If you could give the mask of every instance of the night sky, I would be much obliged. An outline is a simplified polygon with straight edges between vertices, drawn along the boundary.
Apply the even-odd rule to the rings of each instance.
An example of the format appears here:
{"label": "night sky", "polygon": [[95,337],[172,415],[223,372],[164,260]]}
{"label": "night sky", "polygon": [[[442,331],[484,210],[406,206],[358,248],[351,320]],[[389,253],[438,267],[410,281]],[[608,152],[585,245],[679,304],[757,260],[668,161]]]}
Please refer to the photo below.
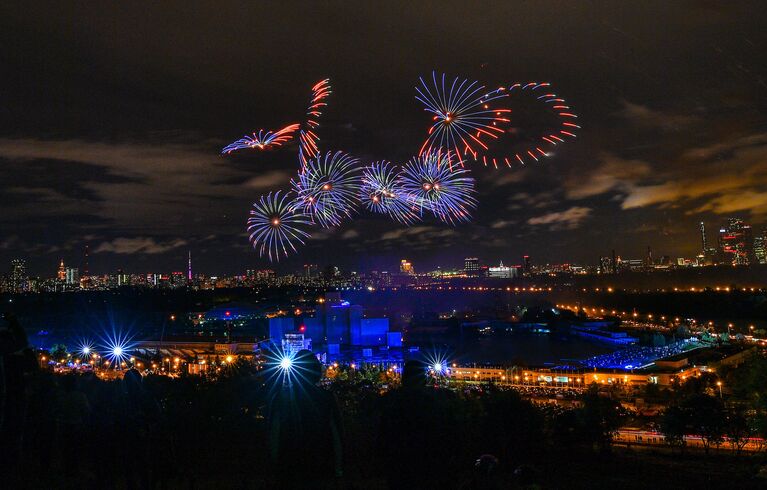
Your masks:
{"label": "night sky", "polygon": [[[430,218],[410,228],[364,213],[334,230],[317,230],[309,244],[276,268],[287,273],[306,263],[336,264],[350,270],[395,269],[401,258],[409,258],[420,272],[437,265],[456,266],[469,254],[489,262],[519,263],[521,254],[530,254],[535,262],[594,262],[614,248],[623,257],[642,257],[649,244],[655,255],[692,256],[699,252],[697,222],[704,221],[713,230],[729,216],[743,217],[761,231],[767,220],[767,21],[763,2],[500,2],[289,2],[188,3],[190,2],[44,2],[2,3],[0,12],[0,273],[7,271],[10,258],[26,258],[31,273],[52,276],[61,257],[69,265],[80,266],[84,245],[89,244],[91,273],[183,270],[190,249],[198,272],[225,274],[271,266],[250,248],[244,230],[250,204],[265,192],[285,188],[297,168],[295,143],[271,152],[247,152],[223,158],[220,147],[257,129],[277,129],[303,119],[310,87],[325,76],[332,79],[333,92],[319,130],[322,150],[346,150],[364,162],[385,159],[401,164],[419,151],[430,120],[414,97],[418,77],[436,71],[478,80],[491,87],[517,82],[550,81],[579,116],[580,136],[537,165],[495,170],[472,164],[480,204],[472,223],[450,227]],[[548,123],[522,110],[512,123],[523,133]]]}

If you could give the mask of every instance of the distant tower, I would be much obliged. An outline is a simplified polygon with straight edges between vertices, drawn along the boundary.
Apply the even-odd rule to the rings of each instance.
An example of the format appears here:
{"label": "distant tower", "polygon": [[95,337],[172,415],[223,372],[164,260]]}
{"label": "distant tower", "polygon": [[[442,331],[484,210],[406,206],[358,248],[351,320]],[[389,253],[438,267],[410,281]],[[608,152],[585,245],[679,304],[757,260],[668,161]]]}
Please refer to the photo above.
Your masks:
{"label": "distant tower", "polygon": [[89,247],[86,243],[84,253],[83,267],[82,274],[80,278],[80,284],[82,288],[87,288],[89,281]]}
{"label": "distant tower", "polygon": [[708,247],[707,246],[707,241],[704,222],[700,222],[699,229],[700,229],[702,248],[702,252],[705,256]]}
{"label": "distant tower", "polygon": [[615,249],[612,249],[612,273],[615,274],[617,273],[617,265]]}
{"label": "distant tower", "polygon": [[85,276],[89,276],[89,246],[87,245],[85,246],[84,257],[84,265],[83,272]]}
{"label": "distant tower", "polygon": [[57,275],[57,279],[62,282],[65,281],[66,277],[66,270],[65,265],[63,259],[61,259],[60,262]]}
{"label": "distant tower", "polygon": [[191,251],[189,251],[188,254],[188,270],[187,277],[188,281],[192,281],[192,266]]}
{"label": "distant tower", "polygon": [[404,274],[414,274],[414,269],[412,263],[410,262],[406,259],[402,259],[400,265],[400,272]]}

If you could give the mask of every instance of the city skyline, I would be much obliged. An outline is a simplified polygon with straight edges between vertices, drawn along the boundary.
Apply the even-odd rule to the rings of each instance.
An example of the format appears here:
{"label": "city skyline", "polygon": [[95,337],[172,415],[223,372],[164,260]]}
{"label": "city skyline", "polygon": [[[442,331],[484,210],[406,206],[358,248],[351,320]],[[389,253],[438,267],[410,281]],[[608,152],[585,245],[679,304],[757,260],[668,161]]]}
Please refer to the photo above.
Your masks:
{"label": "city skyline", "polygon": [[[144,287],[210,289],[225,287],[242,287],[295,285],[364,288],[395,287],[439,287],[444,284],[452,285],[454,280],[501,280],[507,282],[523,278],[531,279],[549,276],[574,277],[578,275],[599,275],[614,276],[620,273],[662,271],[717,266],[721,268],[767,265],[767,229],[755,235],[750,225],[737,218],[730,218],[717,231],[715,238],[716,246],[712,246],[714,235],[706,230],[705,223],[699,223],[701,249],[695,257],[673,257],[655,252],[649,245],[643,258],[623,256],[612,249],[610,256],[600,255],[596,263],[579,263],[572,261],[560,263],[536,263],[530,255],[523,255],[516,260],[505,257],[495,261],[473,256],[464,256],[463,263],[415,264],[406,258],[400,259],[398,264],[387,264],[382,267],[370,269],[343,269],[336,264],[321,264],[305,263],[298,269],[251,268],[231,273],[223,273],[219,270],[193,273],[191,249],[186,254],[186,271],[162,269],[135,271],[121,269],[92,272],[89,268],[89,247],[85,246],[79,267],[61,258],[53,275],[30,273],[23,257],[11,260],[9,273],[0,275],[0,293],[51,292],[112,289],[123,287]],[[717,275],[705,274],[712,279]]]}
{"label": "city skyline", "polygon": [[[609,273],[613,271],[611,253],[618,261],[622,260],[625,267],[656,265],[666,266],[717,265],[744,265],[767,264],[767,228],[755,232],[751,225],[738,218],[726,218],[720,226],[706,228],[704,221],[698,224],[700,247],[695,255],[686,257],[668,255],[663,249],[647,245],[644,249],[644,255],[632,256],[616,250],[595,250],[596,255],[589,260],[581,262],[574,260],[550,261],[538,261],[534,265],[570,265]],[[22,260],[25,264],[25,270],[33,276],[44,278],[48,277],[66,278],[87,276],[90,262],[89,246],[85,244],[80,256],[74,259],[59,257],[55,272],[49,276],[50,271],[32,258],[18,256],[11,260],[11,269],[7,275],[13,274],[13,261]],[[160,267],[141,270],[131,270],[125,267],[107,265],[107,269],[97,268],[93,275],[158,273],[162,274],[181,273],[190,281],[192,277],[192,250],[176,250],[177,255]],[[245,269],[232,271],[228,263],[218,268],[201,271],[208,276],[237,276],[248,270],[273,270],[283,274],[300,273],[301,267],[338,266],[343,262],[328,262],[319,264],[309,261],[302,264],[300,260],[293,260],[291,265],[264,262],[248,265]],[[502,266],[506,260],[506,267],[529,269],[531,261],[536,259],[527,253],[516,257],[505,255],[473,258],[484,267]],[[409,258],[388,260],[378,257],[370,263],[377,265],[356,269],[345,266],[345,271],[367,272],[372,270],[395,271],[399,268],[402,273],[406,263],[413,270],[413,264],[407,261],[413,256],[421,256],[403,252]],[[473,254],[474,250],[466,248],[462,258],[442,262],[432,259],[420,262],[420,272],[440,269],[451,270],[461,270],[460,264]],[[183,268],[178,265],[183,255]],[[4,274],[0,267],[0,278]],[[653,259],[653,249],[657,255]]]}
{"label": "city skyline", "polygon": [[[495,261],[530,254],[536,261],[592,263],[615,248],[628,257],[643,257],[647,245],[670,257],[692,257],[699,252],[697,224],[704,220],[712,230],[736,215],[761,230],[767,217],[766,166],[767,138],[764,133],[764,68],[750,62],[762,48],[761,24],[745,4],[722,7],[667,5],[660,19],[639,7],[603,8],[575,5],[558,6],[563,14],[543,22],[546,5],[500,6],[492,18],[481,15],[482,30],[469,29],[481,14],[453,3],[430,15],[439,32],[457,33],[448,40],[416,29],[425,8],[412,5],[396,15],[367,5],[348,10],[340,30],[326,11],[288,6],[246,21],[223,7],[190,13],[186,23],[166,25],[167,7],[151,6],[136,19],[107,7],[82,9],[52,5],[2,12],[2,37],[13,52],[2,58],[4,109],[0,114],[0,187],[5,209],[0,247],[0,265],[25,256],[32,272],[41,274],[63,257],[74,264],[89,244],[91,270],[186,270],[184,256],[190,249],[200,270],[220,269],[227,274],[251,268],[298,269],[302,263],[336,264],[347,269],[375,269],[399,261],[403,255],[418,263],[459,263],[468,252]],[[273,151],[219,156],[219,149],[235,135],[276,126],[303,113],[309,85],[327,76],[335,89],[323,119],[321,139],[326,148],[343,148],[366,163],[385,158],[400,165],[418,151],[427,125],[412,91],[420,76],[435,70],[492,84],[521,80],[550,80],[579,113],[579,137],[547,160],[517,168],[494,170],[475,163],[469,165],[481,193],[473,222],[450,227],[432,218],[408,227],[366,214],[314,235],[296,256],[274,265],[257,257],[244,233],[248,207],[261,195],[282,188],[295,170],[295,145],[290,143]],[[310,25],[318,41],[310,45],[296,41]],[[240,52],[259,52],[258,63],[240,63]],[[521,130],[531,121],[522,113],[513,126]],[[385,21],[371,33],[364,28],[373,19]],[[129,22],[114,24],[122,14]],[[706,35],[710,44],[695,42]],[[712,70],[727,76],[709,77]]]}

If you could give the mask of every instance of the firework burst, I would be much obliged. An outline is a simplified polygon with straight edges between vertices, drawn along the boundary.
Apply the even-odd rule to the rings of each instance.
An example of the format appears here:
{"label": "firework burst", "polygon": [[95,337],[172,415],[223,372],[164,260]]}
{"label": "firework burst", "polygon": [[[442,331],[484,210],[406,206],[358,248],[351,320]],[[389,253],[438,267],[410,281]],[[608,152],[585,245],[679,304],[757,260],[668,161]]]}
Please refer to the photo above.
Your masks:
{"label": "firework burst", "polygon": [[407,195],[413,209],[421,216],[424,210],[430,211],[438,218],[444,222],[452,225],[470,220],[470,210],[476,207],[477,203],[475,198],[474,179],[469,176],[469,171],[462,168],[452,168],[450,153],[436,152],[431,152],[424,155],[412,158],[404,167],[400,179],[401,186]]}
{"label": "firework burst", "polygon": [[505,131],[498,125],[510,122],[506,116],[510,110],[490,107],[493,101],[507,97],[506,93],[497,90],[487,93],[479,82],[456,78],[447,84],[445,73],[438,79],[436,72],[432,72],[432,87],[421,77],[421,87],[416,87],[417,94],[416,99],[423,103],[426,111],[433,114],[433,122],[428,132],[428,136],[420,150],[420,155],[440,150],[453,152],[461,163],[464,155],[476,155],[478,150],[487,150],[487,144],[479,137],[496,138]]}
{"label": "firework burst", "polygon": [[254,203],[247,223],[249,239],[254,249],[258,249],[260,257],[267,256],[270,261],[280,261],[280,256],[287,257],[290,249],[296,253],[296,243],[304,245],[304,240],[310,236],[301,226],[310,224],[309,217],[296,209],[293,197],[288,193],[278,191],[260,197],[259,201]]}
{"label": "firework burst", "polygon": [[409,199],[399,183],[399,173],[392,164],[383,161],[373,163],[364,169],[361,177],[360,197],[366,208],[371,212],[388,215],[393,219],[408,226],[420,218],[413,210]]}
{"label": "firework burst", "polygon": [[296,202],[314,221],[326,228],[339,225],[345,216],[350,218],[359,201],[359,161],[340,151],[335,153],[328,152],[324,157],[320,155],[315,159],[309,160],[292,184],[297,196]]}
{"label": "firework burst", "polygon": [[246,136],[224,147],[221,152],[228,154],[236,150],[245,149],[254,149],[263,150],[281,145],[286,142],[292,139],[294,132],[301,126],[298,124],[292,124],[276,132],[260,130],[256,134],[255,132],[250,136]]}

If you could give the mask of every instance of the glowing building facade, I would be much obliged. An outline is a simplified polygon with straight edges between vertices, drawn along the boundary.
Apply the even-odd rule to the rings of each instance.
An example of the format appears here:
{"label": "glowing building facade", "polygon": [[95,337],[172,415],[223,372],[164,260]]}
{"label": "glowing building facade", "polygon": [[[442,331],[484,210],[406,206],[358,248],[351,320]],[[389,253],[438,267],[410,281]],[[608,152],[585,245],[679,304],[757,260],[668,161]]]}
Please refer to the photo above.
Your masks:
{"label": "glowing building facade", "polygon": [[719,229],[719,254],[721,263],[735,265],[748,265],[755,262],[754,247],[754,241],[751,226],[736,218],[730,218],[725,226]]}

